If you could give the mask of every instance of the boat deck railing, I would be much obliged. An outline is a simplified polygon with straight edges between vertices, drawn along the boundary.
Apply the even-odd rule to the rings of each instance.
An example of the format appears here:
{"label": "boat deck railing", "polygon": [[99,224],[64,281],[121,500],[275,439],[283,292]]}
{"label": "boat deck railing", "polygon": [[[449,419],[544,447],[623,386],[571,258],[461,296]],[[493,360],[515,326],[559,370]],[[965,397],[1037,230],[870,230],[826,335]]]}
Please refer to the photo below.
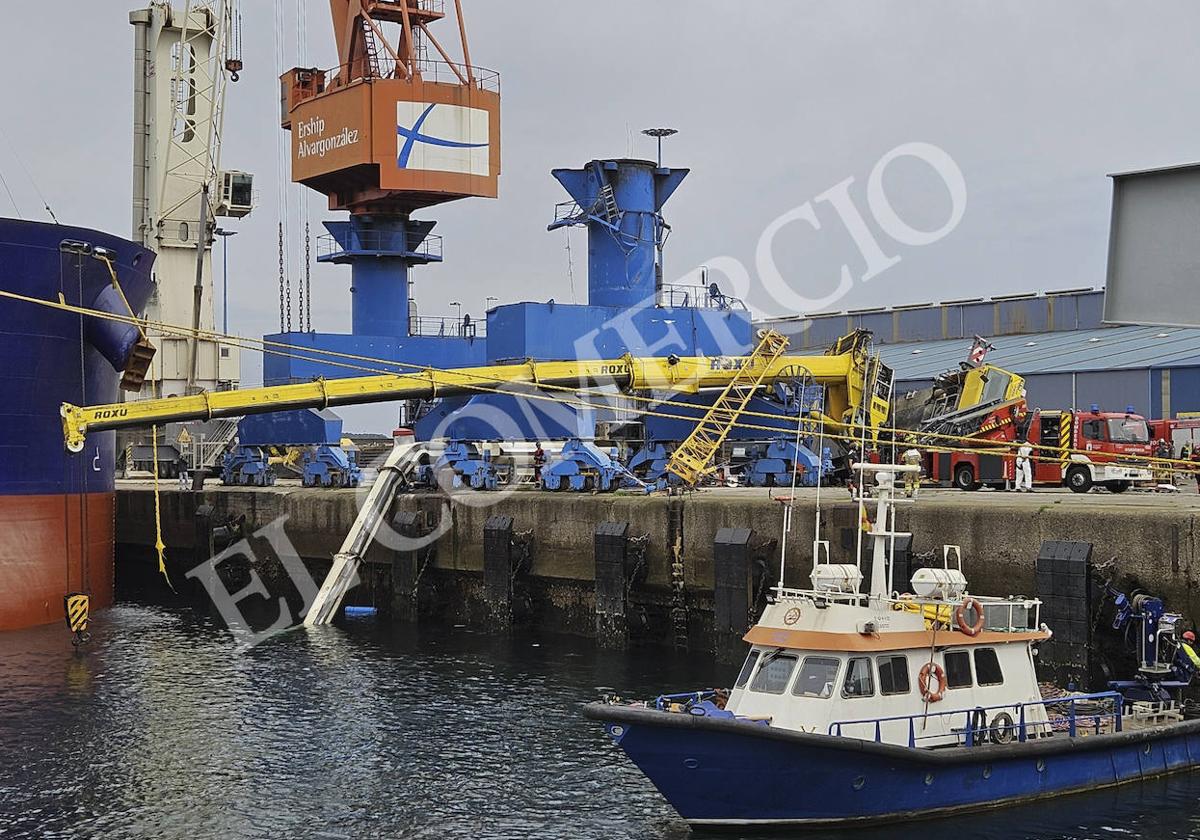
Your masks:
{"label": "boat deck railing", "polygon": [[[922,741],[943,741],[949,736],[956,736],[963,745],[970,747],[990,743],[1025,742],[1031,738],[1045,737],[1057,732],[1066,732],[1069,737],[1122,731],[1123,698],[1118,692],[1089,693],[1033,701],[920,713],[854,720],[836,721],[830,724],[826,734],[841,737],[858,737],[844,733],[847,727],[872,727],[874,742],[883,743],[883,724],[900,722],[907,725],[908,747],[922,746]],[[918,727],[925,729],[930,718],[940,718],[951,725],[940,731],[918,735]],[[1045,719],[1033,719],[1030,710],[1044,709]],[[963,722],[961,727],[956,726],[959,718]]]}
{"label": "boat deck railing", "polygon": [[[991,632],[1027,632],[1039,628],[1041,600],[1036,598],[983,596],[969,595],[964,598],[977,601],[984,613],[984,629]],[[884,599],[885,607],[897,611],[907,611],[923,615],[928,622],[936,622],[952,632],[961,632],[955,620],[955,611],[964,602],[933,598],[921,598],[910,594]],[[776,587],[773,591],[779,601],[800,600],[844,604],[854,606],[870,606],[871,598],[867,593],[829,591],[825,590],[780,588]]]}
{"label": "boat deck railing", "polygon": [[[984,629],[993,632],[1026,632],[1039,627],[1041,600],[1036,598],[983,596],[971,595],[965,597],[978,602],[984,613]],[[952,630],[959,631],[953,616],[961,602],[905,595],[887,600],[893,610],[904,610],[921,614],[927,618],[949,626]]]}
{"label": "boat deck railing", "polygon": [[660,695],[654,700],[654,708],[659,711],[669,710],[674,705],[686,705],[690,703],[698,703],[716,698],[718,692],[715,688],[697,691]]}

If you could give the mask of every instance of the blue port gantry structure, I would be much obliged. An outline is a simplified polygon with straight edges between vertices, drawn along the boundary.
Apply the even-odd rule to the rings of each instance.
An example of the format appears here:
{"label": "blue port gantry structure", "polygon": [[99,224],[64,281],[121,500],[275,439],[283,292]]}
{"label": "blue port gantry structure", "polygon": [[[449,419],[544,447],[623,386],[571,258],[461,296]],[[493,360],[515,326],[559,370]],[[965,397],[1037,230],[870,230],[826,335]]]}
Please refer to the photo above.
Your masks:
{"label": "blue port gantry structure", "polygon": [[[392,230],[393,248],[385,249],[379,235],[361,223],[328,225],[338,240],[337,249],[324,252],[320,258],[351,266],[355,299],[351,333],[285,333],[267,337],[302,348],[369,356],[403,364],[454,367],[530,359],[540,360],[614,358],[623,355],[741,355],[751,348],[750,312],[706,288],[663,287],[659,254],[667,226],[661,209],[689,172],[641,160],[594,160],[579,169],[556,169],[552,173],[573,199],[558,206],[550,230],[568,226],[584,226],[588,237],[588,303],[522,302],[496,306],[488,312],[483,336],[457,318],[442,335],[416,335],[407,316],[410,268],[442,257],[422,246],[433,223],[413,233],[410,220]],[[593,438],[598,413],[585,408],[545,404],[502,394],[483,394],[440,401],[415,424],[417,437],[471,440]],[[264,361],[267,385],[351,375],[356,371],[307,358],[271,356]],[[360,305],[360,295],[367,289],[379,289],[370,306]]]}

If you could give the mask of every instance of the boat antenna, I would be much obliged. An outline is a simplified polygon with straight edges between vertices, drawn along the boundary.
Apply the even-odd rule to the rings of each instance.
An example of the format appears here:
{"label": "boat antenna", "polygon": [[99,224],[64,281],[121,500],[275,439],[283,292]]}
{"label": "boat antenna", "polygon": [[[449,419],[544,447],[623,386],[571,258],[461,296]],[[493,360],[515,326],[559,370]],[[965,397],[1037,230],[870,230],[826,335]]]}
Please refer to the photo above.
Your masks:
{"label": "boat antenna", "polygon": [[[822,401],[821,409],[817,421],[817,459],[818,457],[814,534],[814,546],[821,537],[821,493],[824,477],[824,428],[825,424],[824,401]],[[817,560],[817,553],[814,547],[814,565]]]}
{"label": "boat antenna", "polygon": [[[860,431],[858,456],[860,465],[866,464],[866,456],[867,426],[870,422],[872,399],[876,382],[868,377],[863,393],[863,404],[856,413],[858,419]],[[868,470],[860,466],[858,480],[855,484],[858,491],[858,522],[856,529],[858,536],[856,543],[856,566],[861,571],[862,565],[863,530],[862,525],[865,515],[865,486]],[[866,361],[865,370],[872,370],[869,335],[865,350]],[[873,369],[876,378],[878,375],[878,360]],[[851,440],[853,440],[853,430],[851,430]]]}

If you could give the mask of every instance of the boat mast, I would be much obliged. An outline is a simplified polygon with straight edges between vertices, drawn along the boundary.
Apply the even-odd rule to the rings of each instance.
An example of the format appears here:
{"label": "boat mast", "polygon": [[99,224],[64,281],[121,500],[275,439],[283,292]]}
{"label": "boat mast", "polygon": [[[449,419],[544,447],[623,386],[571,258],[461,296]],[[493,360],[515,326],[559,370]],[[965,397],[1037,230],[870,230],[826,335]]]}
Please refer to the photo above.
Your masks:
{"label": "boat mast", "polygon": [[[797,463],[792,459],[792,470],[790,488],[791,494],[784,508],[783,524],[780,545],[780,562],[778,583],[776,589],[781,596],[784,588],[784,575],[788,534],[791,528],[797,481]],[[797,405],[797,414],[796,431],[792,455],[795,456],[799,451],[804,418],[804,400],[807,384],[812,376],[811,372],[806,366],[800,366],[800,375],[797,379],[798,384],[796,397]],[[821,471],[821,458],[818,450],[817,509],[818,530],[816,534],[819,538],[819,519]],[[814,551],[814,564],[816,561],[816,556]]]}

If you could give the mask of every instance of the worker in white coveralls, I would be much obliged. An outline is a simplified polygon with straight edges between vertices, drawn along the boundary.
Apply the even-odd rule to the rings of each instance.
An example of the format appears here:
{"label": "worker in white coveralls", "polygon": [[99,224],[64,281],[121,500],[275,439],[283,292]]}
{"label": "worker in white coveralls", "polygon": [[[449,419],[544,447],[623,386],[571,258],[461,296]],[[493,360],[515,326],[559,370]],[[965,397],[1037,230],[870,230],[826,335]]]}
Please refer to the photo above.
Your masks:
{"label": "worker in white coveralls", "polygon": [[1032,459],[1033,449],[1027,439],[1022,439],[1017,451],[1016,464],[1015,488],[1017,492],[1032,492]]}
{"label": "worker in white coveralls", "polygon": [[[921,453],[915,446],[911,446],[903,452],[901,457],[904,465],[919,469],[904,472],[905,496],[913,499],[918,495],[920,486],[920,469],[923,458]],[[914,442],[909,437],[909,443]]]}

